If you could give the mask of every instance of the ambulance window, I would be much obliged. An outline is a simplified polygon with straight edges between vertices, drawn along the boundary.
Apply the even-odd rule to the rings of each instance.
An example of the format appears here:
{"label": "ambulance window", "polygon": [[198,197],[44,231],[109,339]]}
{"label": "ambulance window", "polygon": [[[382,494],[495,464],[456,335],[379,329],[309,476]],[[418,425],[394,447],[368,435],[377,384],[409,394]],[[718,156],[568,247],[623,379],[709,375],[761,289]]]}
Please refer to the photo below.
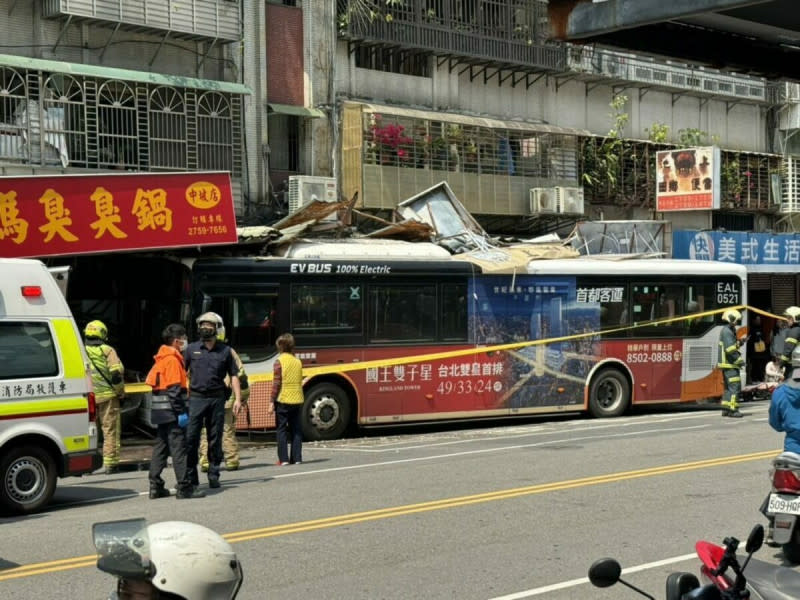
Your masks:
{"label": "ambulance window", "polygon": [[0,327],[0,380],[15,379],[24,379],[57,375],[59,371],[53,342],[48,325],[43,322],[1,322]]}

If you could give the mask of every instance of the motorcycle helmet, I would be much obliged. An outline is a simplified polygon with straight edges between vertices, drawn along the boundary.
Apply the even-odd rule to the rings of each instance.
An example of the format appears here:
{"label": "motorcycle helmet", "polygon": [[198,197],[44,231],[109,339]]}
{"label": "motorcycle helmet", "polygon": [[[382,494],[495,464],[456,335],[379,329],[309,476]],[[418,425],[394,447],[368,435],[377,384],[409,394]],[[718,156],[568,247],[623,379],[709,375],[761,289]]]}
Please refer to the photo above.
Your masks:
{"label": "motorcycle helmet", "polygon": [[722,320],[730,324],[736,324],[741,322],[742,318],[741,314],[738,310],[730,309],[723,312],[722,316]]}
{"label": "motorcycle helmet", "polygon": [[118,589],[154,587],[158,591],[186,600],[234,600],[243,581],[242,568],[230,544],[214,531],[198,524],[180,521],[168,521],[147,525],[144,519],[131,519],[122,521],[96,523],[93,527],[94,542],[99,554],[97,565],[99,569],[118,577]]}
{"label": "motorcycle helmet", "polygon": [[784,311],[784,315],[794,322],[800,322],[800,307],[796,306],[790,306]]}
{"label": "motorcycle helmet", "polygon": [[196,319],[196,323],[199,329],[201,323],[211,323],[216,327],[215,336],[218,341],[225,341],[225,329],[223,320],[221,316],[214,312],[207,312],[202,314]]}
{"label": "motorcycle helmet", "polygon": [[84,336],[87,338],[95,338],[106,341],[108,336],[108,331],[106,325],[102,322],[98,320],[93,320],[86,325],[84,332]]}

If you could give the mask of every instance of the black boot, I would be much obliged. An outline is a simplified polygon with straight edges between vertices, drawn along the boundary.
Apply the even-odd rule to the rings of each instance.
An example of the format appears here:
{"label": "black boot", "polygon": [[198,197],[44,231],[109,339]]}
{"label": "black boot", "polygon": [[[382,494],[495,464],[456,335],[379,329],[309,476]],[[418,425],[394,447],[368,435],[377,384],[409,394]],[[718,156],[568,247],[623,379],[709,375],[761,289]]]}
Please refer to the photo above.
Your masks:
{"label": "black boot", "polygon": [[180,490],[176,495],[176,499],[190,499],[203,498],[207,495],[205,493],[194,487],[187,490]]}
{"label": "black boot", "polygon": [[731,415],[731,411],[727,409],[723,409],[721,413],[721,416],[724,417],[728,417]]}
{"label": "black boot", "polygon": [[744,415],[737,409],[736,409],[729,412],[728,416],[734,418],[742,418]]}
{"label": "black boot", "polygon": [[170,496],[170,492],[163,487],[158,487],[156,488],[151,488],[149,492],[149,499],[155,499],[162,498]]}

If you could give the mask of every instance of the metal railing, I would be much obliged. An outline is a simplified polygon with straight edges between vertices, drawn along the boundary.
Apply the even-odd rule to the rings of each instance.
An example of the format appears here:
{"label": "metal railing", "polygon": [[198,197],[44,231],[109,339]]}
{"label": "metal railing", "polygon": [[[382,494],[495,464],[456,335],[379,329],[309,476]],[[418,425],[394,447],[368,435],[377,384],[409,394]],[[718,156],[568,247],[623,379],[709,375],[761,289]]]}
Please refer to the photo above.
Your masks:
{"label": "metal railing", "polygon": [[240,96],[225,92],[68,75],[0,66],[0,163],[69,168],[190,171],[195,170],[228,170],[236,177],[242,175],[242,113]]}

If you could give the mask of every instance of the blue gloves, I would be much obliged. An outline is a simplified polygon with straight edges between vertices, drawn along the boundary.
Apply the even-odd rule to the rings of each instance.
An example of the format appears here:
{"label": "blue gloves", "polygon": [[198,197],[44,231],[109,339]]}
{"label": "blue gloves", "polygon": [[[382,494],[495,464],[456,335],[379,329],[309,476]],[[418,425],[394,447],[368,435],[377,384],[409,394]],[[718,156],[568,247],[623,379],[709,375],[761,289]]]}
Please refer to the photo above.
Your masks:
{"label": "blue gloves", "polygon": [[189,417],[188,413],[183,413],[178,416],[178,426],[185,429],[189,422]]}

